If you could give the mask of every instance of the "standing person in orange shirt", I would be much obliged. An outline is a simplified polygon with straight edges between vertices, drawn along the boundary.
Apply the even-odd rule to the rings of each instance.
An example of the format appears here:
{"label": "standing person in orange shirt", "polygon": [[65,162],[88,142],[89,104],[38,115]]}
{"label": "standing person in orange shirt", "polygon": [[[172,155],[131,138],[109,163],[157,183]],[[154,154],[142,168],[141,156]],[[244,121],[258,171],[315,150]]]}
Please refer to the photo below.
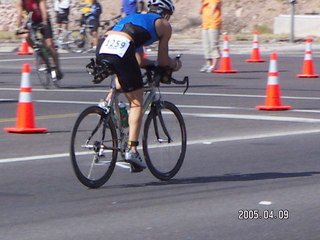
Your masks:
{"label": "standing person in orange shirt", "polygon": [[221,28],[222,19],[221,14],[221,10],[222,0],[202,0],[201,8],[200,10],[200,14],[202,17],[202,39],[204,52],[204,56],[206,60],[206,64],[200,69],[200,72],[213,72],[217,65],[221,56],[219,45],[219,40]]}

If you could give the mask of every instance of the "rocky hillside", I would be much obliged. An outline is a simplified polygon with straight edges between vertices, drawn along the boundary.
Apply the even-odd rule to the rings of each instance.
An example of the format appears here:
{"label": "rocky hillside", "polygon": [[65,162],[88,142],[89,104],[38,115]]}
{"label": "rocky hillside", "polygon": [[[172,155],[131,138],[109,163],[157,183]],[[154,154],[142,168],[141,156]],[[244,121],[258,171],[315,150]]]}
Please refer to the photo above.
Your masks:
{"label": "rocky hillside", "polygon": [[[257,28],[262,32],[272,32],[273,24],[273,19],[280,14],[290,14],[290,5],[287,0],[223,0],[223,32],[227,32],[229,34],[250,33]],[[176,12],[172,19],[172,23],[176,33],[182,35],[197,36],[199,31],[200,22],[199,10],[200,0],[174,0],[176,3]],[[14,0],[0,0],[0,31],[13,31],[15,28],[15,20],[16,8]],[[297,0],[296,9],[296,14],[315,13],[320,14],[320,0]],[[106,19],[119,14],[122,0],[99,0],[103,6],[103,15],[102,19]],[[80,14],[77,4],[78,0],[72,0],[71,19],[73,20],[79,18]],[[52,9],[53,0],[47,0],[50,9]],[[50,14],[53,18],[54,13]]]}

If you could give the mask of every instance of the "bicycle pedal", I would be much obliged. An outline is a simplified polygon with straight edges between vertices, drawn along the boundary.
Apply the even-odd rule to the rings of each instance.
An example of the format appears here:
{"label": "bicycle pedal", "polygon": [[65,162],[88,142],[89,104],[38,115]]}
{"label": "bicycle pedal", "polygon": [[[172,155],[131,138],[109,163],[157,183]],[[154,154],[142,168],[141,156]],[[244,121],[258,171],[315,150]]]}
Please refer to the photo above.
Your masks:
{"label": "bicycle pedal", "polygon": [[40,68],[39,66],[38,71],[46,71],[47,69],[46,65],[43,63],[41,63]]}
{"label": "bicycle pedal", "polygon": [[110,164],[112,162],[110,161],[105,160],[103,161],[99,161],[93,164],[96,166],[105,166]]}

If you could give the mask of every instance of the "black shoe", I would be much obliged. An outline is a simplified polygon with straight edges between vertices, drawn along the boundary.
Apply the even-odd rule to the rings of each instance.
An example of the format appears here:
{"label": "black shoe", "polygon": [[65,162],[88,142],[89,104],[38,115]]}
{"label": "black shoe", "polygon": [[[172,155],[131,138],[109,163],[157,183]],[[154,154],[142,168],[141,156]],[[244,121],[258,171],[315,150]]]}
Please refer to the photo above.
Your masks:
{"label": "black shoe", "polygon": [[130,172],[133,173],[138,173],[143,171],[145,169],[133,163],[131,163],[130,166]]}
{"label": "black shoe", "polygon": [[56,78],[57,80],[61,80],[63,78],[64,74],[58,69],[56,71]]}
{"label": "black shoe", "polygon": [[63,77],[63,73],[58,69],[54,67],[53,67],[51,71],[51,74],[53,81],[57,81],[62,79]]}

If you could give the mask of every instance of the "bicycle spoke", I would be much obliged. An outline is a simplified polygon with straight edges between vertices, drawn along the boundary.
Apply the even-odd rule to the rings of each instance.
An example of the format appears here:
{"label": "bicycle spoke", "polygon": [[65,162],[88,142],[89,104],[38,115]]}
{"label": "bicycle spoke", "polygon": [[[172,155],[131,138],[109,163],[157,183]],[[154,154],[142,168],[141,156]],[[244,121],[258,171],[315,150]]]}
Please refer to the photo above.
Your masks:
{"label": "bicycle spoke", "polygon": [[186,133],[183,119],[178,109],[172,104],[165,101],[163,106],[157,105],[155,109],[149,113],[145,123],[143,139],[143,149],[146,162],[152,174],[161,180],[168,180],[177,174],[183,162],[186,150]]}
{"label": "bicycle spoke", "polygon": [[97,106],[87,108],[83,113],[80,114],[73,130],[71,142],[71,152],[70,152],[73,165],[75,172],[79,180],[85,185],[92,188],[100,187],[102,185],[108,180],[112,173],[115,165],[118,149],[117,150],[116,132],[112,121],[110,121],[108,117],[106,117],[103,110]]}

